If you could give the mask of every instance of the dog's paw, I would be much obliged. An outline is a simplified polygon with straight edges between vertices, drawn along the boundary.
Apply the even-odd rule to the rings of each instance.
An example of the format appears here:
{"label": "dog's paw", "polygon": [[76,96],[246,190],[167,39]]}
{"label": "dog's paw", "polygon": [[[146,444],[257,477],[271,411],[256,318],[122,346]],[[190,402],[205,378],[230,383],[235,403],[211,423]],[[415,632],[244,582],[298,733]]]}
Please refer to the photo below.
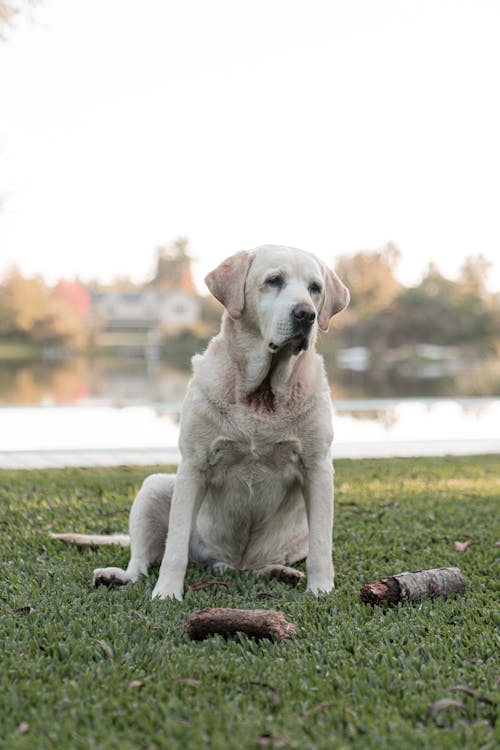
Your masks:
{"label": "dog's paw", "polygon": [[108,567],[94,570],[93,577],[93,587],[104,586],[111,588],[126,585],[131,579],[125,570],[113,567]]}
{"label": "dog's paw", "polygon": [[331,578],[319,579],[314,579],[308,578],[307,591],[317,595],[323,594],[331,592],[334,588],[334,583]]}
{"label": "dog's paw", "polygon": [[270,566],[267,574],[270,578],[274,578],[289,584],[292,585],[298,585],[305,577],[304,573],[294,568],[282,565],[278,565],[274,566]]}
{"label": "dog's paw", "polygon": [[175,599],[179,601],[183,601],[183,591],[182,586],[180,587],[173,585],[163,584],[158,581],[152,592],[152,599],[158,599],[162,600],[169,599]]}
{"label": "dog's paw", "polygon": [[297,585],[306,577],[303,573],[297,569],[276,563],[273,563],[256,570],[255,573],[260,576],[264,577],[277,579],[292,585]]}
{"label": "dog's paw", "polygon": [[213,571],[220,574],[223,574],[229,570],[234,570],[234,567],[228,563],[220,561],[211,561],[210,565]]}

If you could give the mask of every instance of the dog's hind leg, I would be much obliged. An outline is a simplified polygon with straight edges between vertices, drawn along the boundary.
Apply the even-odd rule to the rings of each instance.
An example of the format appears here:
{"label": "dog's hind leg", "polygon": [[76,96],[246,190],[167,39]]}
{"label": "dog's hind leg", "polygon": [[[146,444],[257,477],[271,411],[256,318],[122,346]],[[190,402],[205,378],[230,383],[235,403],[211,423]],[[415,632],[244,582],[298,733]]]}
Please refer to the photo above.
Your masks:
{"label": "dog's hind leg", "polygon": [[101,568],[94,570],[93,585],[118,586],[137,581],[140,575],[147,575],[149,566],[153,563],[161,562],[164,552],[168,526],[170,508],[175,481],[175,474],[154,474],[146,478],[132,505],[129,520],[129,527],[131,554],[130,560],[126,570],[114,567]]}

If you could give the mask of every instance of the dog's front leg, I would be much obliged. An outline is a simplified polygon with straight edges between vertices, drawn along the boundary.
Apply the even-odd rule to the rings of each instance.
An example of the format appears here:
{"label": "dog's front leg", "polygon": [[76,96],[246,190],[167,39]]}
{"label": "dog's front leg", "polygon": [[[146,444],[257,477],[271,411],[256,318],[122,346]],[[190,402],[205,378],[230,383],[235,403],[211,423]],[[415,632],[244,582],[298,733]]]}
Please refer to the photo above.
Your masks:
{"label": "dog's front leg", "polygon": [[169,519],[169,525],[164,554],[160,568],[158,580],[152,594],[153,598],[165,599],[169,597],[182,600],[184,579],[188,561],[189,543],[193,525],[206,492],[206,485],[205,478],[199,470],[189,463],[181,462],[176,479]]}
{"label": "dog's front leg", "polygon": [[309,529],[309,550],[306,562],[307,578],[307,589],[316,594],[330,591],[334,585],[334,575],[332,557],[333,501],[333,467],[330,457],[308,468],[304,484],[304,495],[307,513]]}

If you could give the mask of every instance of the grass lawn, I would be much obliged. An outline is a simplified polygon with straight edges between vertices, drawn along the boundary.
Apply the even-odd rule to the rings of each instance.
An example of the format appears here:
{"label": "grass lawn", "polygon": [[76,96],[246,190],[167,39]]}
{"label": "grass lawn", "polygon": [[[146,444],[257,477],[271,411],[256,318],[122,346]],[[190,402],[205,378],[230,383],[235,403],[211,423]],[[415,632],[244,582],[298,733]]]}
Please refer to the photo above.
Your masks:
{"label": "grass lawn", "polygon": [[[498,748],[500,722],[496,723],[500,694],[498,651],[498,556],[500,487],[498,456],[469,458],[338,461],[336,465],[335,593],[317,599],[283,583],[232,572],[219,574],[189,566],[186,585],[218,577],[230,584],[188,592],[183,603],[150,601],[156,573],[134,586],[112,590],[90,588],[93,567],[127,564],[128,550],[105,548],[93,550],[67,546],[48,539],[48,530],[125,531],[130,503],[148,468],[0,471],[1,589],[0,747],[10,748],[121,748],[294,748],[430,748]],[[226,641],[220,636],[192,643],[179,626],[189,612],[207,606],[279,608],[298,628],[298,636],[286,642],[253,641],[241,635]],[[361,583],[401,571],[458,564],[467,579],[467,594],[386,608],[372,608],[359,602]],[[455,551],[452,541],[472,541],[466,552]],[[453,691],[457,685],[472,689]]]}

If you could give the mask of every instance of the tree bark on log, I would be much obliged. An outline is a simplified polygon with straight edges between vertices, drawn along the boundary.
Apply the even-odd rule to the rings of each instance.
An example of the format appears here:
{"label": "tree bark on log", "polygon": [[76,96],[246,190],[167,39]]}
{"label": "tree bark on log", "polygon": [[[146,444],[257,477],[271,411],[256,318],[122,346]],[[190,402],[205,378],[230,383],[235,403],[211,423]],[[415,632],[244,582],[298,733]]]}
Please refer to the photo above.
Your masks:
{"label": "tree bark on log", "polygon": [[388,604],[395,604],[399,602],[414,601],[419,601],[426,598],[438,596],[445,596],[451,593],[465,593],[465,580],[459,568],[453,567],[430,569],[413,572],[406,572],[386,578],[380,579],[364,584],[360,594],[362,602],[373,605]]}
{"label": "tree bark on log", "polygon": [[297,631],[296,626],[286,620],[283,613],[275,610],[256,609],[206,608],[191,613],[184,622],[182,626],[192,640],[201,640],[213,634],[232,635],[238,632],[242,632],[249,636],[257,639],[264,638],[279,640],[283,640],[293,637]]}

